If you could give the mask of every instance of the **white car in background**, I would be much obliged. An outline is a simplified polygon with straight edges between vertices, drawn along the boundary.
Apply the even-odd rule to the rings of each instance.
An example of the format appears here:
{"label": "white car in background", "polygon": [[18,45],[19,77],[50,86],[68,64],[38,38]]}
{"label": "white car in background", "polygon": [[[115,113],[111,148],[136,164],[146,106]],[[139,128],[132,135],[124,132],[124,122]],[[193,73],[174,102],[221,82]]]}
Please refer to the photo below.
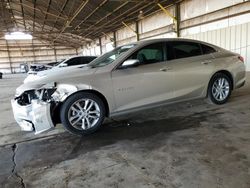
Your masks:
{"label": "white car in background", "polygon": [[62,71],[61,67],[62,69],[63,67],[63,71],[69,70],[73,68],[73,69],[77,67],[85,65],[89,63],[95,59],[97,57],[95,56],[73,56],[69,58],[64,60],[53,67],[40,71],[34,71],[30,72],[26,78],[25,77],[24,83],[31,82],[37,79],[38,77],[47,75],[48,74],[56,72]]}

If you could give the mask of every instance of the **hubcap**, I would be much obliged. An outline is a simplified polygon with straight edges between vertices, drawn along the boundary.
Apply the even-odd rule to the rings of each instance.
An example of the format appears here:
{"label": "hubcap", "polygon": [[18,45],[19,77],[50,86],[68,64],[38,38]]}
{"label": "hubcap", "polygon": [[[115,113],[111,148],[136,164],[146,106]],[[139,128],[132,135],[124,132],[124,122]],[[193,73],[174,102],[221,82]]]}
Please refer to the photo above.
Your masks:
{"label": "hubcap", "polygon": [[222,101],[226,99],[228,97],[230,88],[229,85],[229,81],[228,83],[227,79],[223,78],[219,78],[213,83],[212,90],[212,94],[214,98],[218,101]]}
{"label": "hubcap", "polygon": [[98,104],[94,101],[90,99],[80,99],[71,105],[68,112],[68,119],[71,125],[77,129],[82,130],[86,130],[92,127],[97,123],[100,118],[100,109]]}

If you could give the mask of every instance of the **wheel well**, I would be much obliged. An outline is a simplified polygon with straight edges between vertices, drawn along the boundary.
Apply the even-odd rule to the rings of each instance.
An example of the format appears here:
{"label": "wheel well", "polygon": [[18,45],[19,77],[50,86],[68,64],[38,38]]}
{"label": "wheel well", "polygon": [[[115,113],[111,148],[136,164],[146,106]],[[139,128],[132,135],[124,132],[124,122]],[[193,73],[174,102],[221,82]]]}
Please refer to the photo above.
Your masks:
{"label": "wheel well", "polygon": [[93,94],[100,98],[103,102],[105,107],[106,112],[105,116],[108,117],[109,115],[109,106],[107,101],[105,97],[99,92],[95,90],[80,90],[78,91],[73,93],[67,97],[67,98],[77,93],[84,93],[84,92]]}
{"label": "wheel well", "polygon": [[229,71],[224,70],[220,70],[220,71],[215,72],[211,78],[209,82],[208,88],[208,90],[211,83],[211,81],[215,74],[220,73],[227,75],[229,78],[231,83],[232,89],[233,91],[234,85],[234,81],[232,75]]}
{"label": "wheel well", "polygon": [[228,71],[224,70],[220,70],[222,71],[218,71],[217,73],[222,73],[228,76],[230,80],[232,88],[233,91],[234,86],[234,82],[232,74]]}

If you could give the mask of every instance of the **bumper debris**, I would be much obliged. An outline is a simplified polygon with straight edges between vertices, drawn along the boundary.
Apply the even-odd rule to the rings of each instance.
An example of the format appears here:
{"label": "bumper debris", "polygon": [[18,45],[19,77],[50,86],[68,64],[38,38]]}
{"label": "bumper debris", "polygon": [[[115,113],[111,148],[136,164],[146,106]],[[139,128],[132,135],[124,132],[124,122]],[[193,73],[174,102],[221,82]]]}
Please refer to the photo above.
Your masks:
{"label": "bumper debris", "polygon": [[54,127],[54,125],[51,118],[50,111],[50,103],[42,101],[37,99],[33,100],[31,100],[31,104],[26,105],[22,106],[23,105],[18,104],[17,100],[12,99],[11,102],[15,120],[18,123],[22,130],[27,131],[34,131],[36,135],[37,134],[41,133],[50,129]]}

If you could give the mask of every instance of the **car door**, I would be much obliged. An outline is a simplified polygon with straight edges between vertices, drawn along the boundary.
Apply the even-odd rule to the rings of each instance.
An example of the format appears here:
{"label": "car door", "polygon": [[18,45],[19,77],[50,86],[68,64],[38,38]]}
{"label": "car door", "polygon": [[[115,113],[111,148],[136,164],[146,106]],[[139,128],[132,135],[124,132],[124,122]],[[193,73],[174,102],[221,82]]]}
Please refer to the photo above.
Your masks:
{"label": "car door", "polygon": [[200,97],[200,96],[204,95],[211,73],[212,73],[214,64],[213,63],[214,60],[212,55],[210,53],[206,54],[203,54],[201,44],[193,42],[183,41],[173,41],[167,43],[168,55],[168,65],[174,73],[174,94],[175,100],[182,100]]}
{"label": "car door", "polygon": [[116,106],[116,111],[121,111],[143,106],[161,102],[169,100],[173,98],[173,74],[171,71],[167,71],[166,62],[165,43],[163,42],[148,45],[140,49],[131,55],[128,59],[139,59],[139,66],[123,69],[122,65],[116,69],[111,73],[114,91],[114,95]]}

